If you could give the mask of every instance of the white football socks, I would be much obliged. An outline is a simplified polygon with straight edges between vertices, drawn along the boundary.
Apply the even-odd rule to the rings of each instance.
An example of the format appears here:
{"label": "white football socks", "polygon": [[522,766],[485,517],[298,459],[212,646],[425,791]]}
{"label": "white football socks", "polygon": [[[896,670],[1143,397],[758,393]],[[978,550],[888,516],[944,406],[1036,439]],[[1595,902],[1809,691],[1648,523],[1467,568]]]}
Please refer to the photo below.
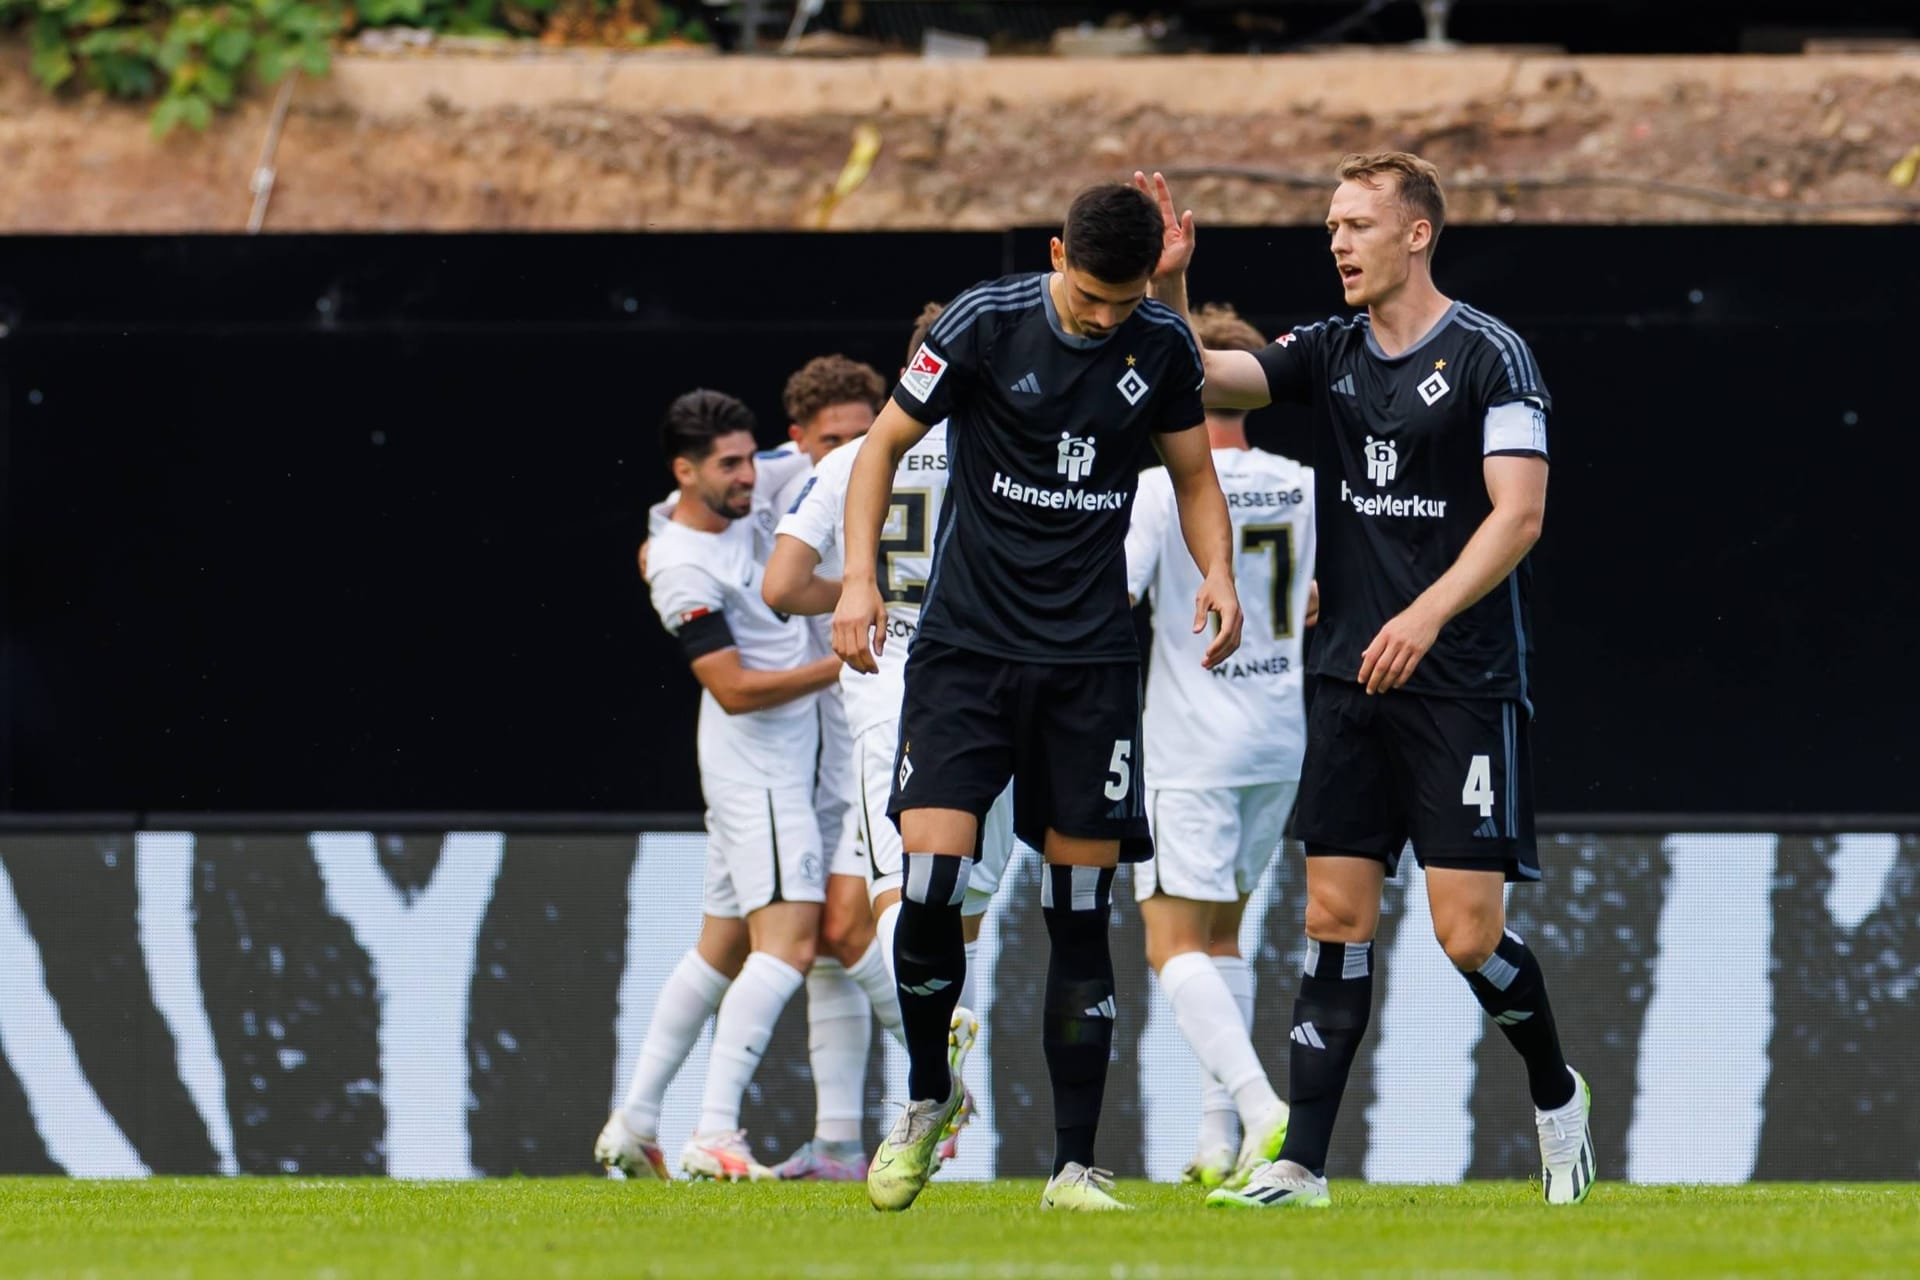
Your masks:
{"label": "white football socks", "polygon": [[803,975],[792,966],[762,951],[749,956],[743,969],[719,1005],[702,1102],[702,1111],[697,1133],[704,1135],[738,1130],[741,1099],[762,1058],[783,1008],[804,982]]}
{"label": "white football socks", "polygon": [[1213,1075],[1231,1095],[1242,1120],[1250,1123],[1266,1115],[1279,1100],[1265,1076],[1234,995],[1210,957],[1200,952],[1184,952],[1169,959],[1161,969],[1160,980],[1181,1030],[1204,1070]]}
{"label": "white football socks", "polygon": [[706,1022],[719,1005],[731,981],[705,961],[696,951],[688,950],[659,992],[622,1108],[627,1125],[637,1136],[656,1138],[663,1095],[690,1052]]}
{"label": "white football socks", "polygon": [[976,940],[965,943],[965,959],[966,967],[959,999],[959,1004],[972,1012],[978,1013],[976,971],[977,973],[980,942]]}
{"label": "white football socks", "polygon": [[873,1014],[889,1034],[904,1044],[904,1033],[896,986],[889,961],[890,949],[878,936],[847,973],[865,994]]}
{"label": "white football socks", "polygon": [[843,1143],[859,1140],[863,1113],[865,1069],[871,1041],[871,1022],[868,999],[861,986],[837,960],[820,956],[806,975],[809,1034],[809,1059],[816,1092],[816,1137],[824,1142]]}

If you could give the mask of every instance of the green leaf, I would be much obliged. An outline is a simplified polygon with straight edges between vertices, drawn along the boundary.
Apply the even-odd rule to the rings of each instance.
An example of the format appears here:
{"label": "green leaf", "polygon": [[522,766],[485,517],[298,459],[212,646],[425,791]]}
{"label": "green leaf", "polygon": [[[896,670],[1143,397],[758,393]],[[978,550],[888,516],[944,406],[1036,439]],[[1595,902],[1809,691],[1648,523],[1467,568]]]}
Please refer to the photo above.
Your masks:
{"label": "green leaf", "polygon": [[256,73],[264,83],[270,85],[277,84],[294,65],[294,52],[289,46],[276,40],[263,40],[257,48],[254,65]]}
{"label": "green leaf", "polygon": [[50,15],[43,15],[33,29],[30,69],[32,74],[49,90],[56,90],[75,74],[76,63],[67,45],[58,20]]}
{"label": "green leaf", "polygon": [[117,21],[124,14],[124,7],[120,0],[81,0],[70,11],[65,24],[70,27],[104,28]]}
{"label": "green leaf", "polygon": [[211,125],[212,109],[207,99],[197,96],[183,99],[183,119],[198,131],[204,131]]}
{"label": "green leaf", "polygon": [[208,46],[208,57],[213,64],[228,71],[234,71],[243,66],[253,47],[254,37],[250,31],[242,27],[228,27],[215,34]]}
{"label": "green leaf", "polygon": [[155,138],[166,137],[184,118],[184,104],[188,99],[174,97],[167,97],[160,102],[153,113],[151,127]]}
{"label": "green leaf", "polygon": [[213,103],[223,107],[231,105],[234,99],[235,83],[233,75],[229,72],[218,67],[209,65],[202,67],[199,78],[199,89]]}
{"label": "green leaf", "polygon": [[327,44],[321,41],[313,41],[304,45],[301,50],[300,65],[308,74],[318,77],[325,76],[330,68],[330,53]]}

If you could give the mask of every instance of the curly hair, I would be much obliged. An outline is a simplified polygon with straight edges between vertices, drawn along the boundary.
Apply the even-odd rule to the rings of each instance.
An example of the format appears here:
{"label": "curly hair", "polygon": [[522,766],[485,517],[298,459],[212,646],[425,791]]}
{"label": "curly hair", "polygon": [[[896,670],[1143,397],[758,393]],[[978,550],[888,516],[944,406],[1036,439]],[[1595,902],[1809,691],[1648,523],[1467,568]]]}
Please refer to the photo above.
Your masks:
{"label": "curly hair", "polygon": [[824,409],[845,403],[865,403],[877,413],[885,402],[889,386],[871,366],[834,353],[811,360],[788,378],[783,395],[783,405],[792,424],[805,424]]}

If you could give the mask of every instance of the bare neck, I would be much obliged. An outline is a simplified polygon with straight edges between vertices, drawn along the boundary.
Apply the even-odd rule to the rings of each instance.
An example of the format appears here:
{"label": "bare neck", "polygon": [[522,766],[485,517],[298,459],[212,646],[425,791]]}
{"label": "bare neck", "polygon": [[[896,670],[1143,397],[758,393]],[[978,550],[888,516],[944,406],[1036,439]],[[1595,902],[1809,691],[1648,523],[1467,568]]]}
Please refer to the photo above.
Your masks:
{"label": "bare neck", "polygon": [[1369,305],[1370,326],[1377,344],[1389,356],[1397,355],[1412,347],[1427,335],[1446,313],[1453,301],[1438,291],[1426,273],[1417,271],[1395,294]]}
{"label": "bare neck", "polygon": [[1247,450],[1251,447],[1247,438],[1244,419],[1236,421],[1224,421],[1210,414],[1206,419],[1210,450]]}

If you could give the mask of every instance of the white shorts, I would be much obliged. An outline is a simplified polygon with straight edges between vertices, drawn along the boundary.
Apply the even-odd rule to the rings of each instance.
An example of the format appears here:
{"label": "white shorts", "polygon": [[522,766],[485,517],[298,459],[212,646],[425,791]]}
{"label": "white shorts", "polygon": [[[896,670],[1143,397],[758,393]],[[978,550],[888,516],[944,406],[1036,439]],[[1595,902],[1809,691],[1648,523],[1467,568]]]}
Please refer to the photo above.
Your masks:
{"label": "white shorts", "polygon": [[1143,901],[1157,893],[1194,901],[1233,902],[1253,891],[1277,848],[1298,788],[1297,781],[1212,789],[1147,789],[1147,810],[1154,837],[1154,858],[1134,868],[1135,896]]}
{"label": "white shorts", "polygon": [[[899,832],[887,811],[898,738],[897,720],[870,727],[854,743],[854,774],[858,791],[859,843],[868,865],[870,899],[901,888],[904,850]],[[1009,862],[1014,848],[1012,789],[1010,782],[993,804],[981,823],[982,854],[971,870],[962,912],[965,917],[984,914]]]}
{"label": "white shorts", "polygon": [[703,909],[707,915],[737,919],[778,901],[823,903],[826,873],[812,796],[809,788],[789,786],[771,789],[734,783],[704,788],[707,795],[706,823],[708,850]]}
{"label": "white shorts", "polygon": [[836,689],[829,689],[818,701],[820,712],[820,750],[815,789],[815,810],[830,875],[868,877],[864,851],[857,838],[859,819],[853,768],[853,742],[845,716],[844,705]]}

